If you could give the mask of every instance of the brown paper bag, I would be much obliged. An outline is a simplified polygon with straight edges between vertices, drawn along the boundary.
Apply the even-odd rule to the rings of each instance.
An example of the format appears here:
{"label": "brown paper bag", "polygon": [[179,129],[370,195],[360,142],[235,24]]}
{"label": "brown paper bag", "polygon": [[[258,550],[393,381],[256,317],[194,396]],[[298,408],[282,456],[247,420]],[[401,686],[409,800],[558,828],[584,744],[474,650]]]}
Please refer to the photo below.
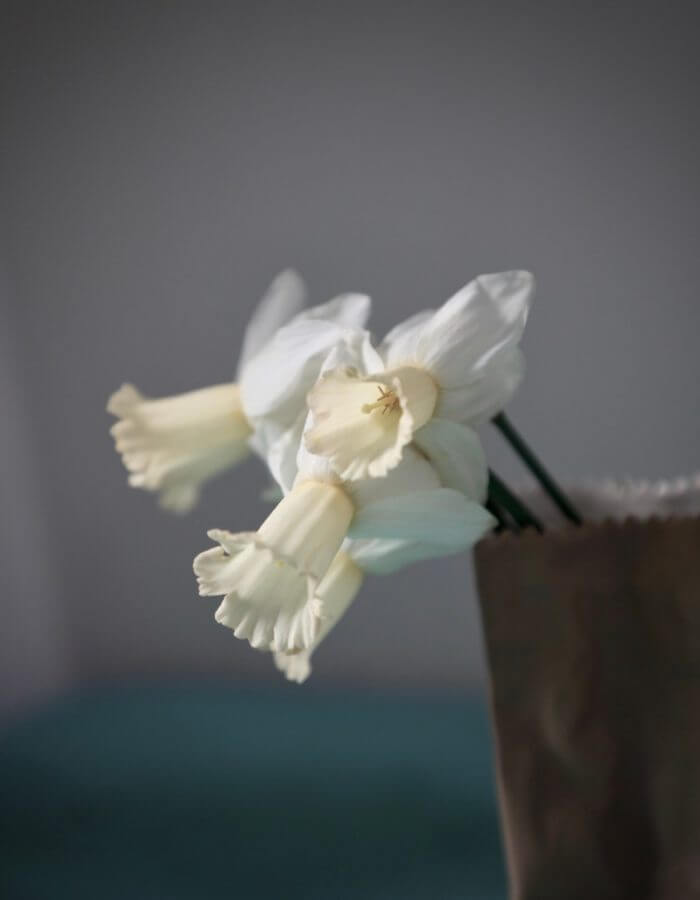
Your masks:
{"label": "brown paper bag", "polygon": [[474,553],[490,676],[492,714],[497,750],[497,776],[512,900],[700,899],[700,518],[611,521],[564,529],[490,537],[480,543]]}

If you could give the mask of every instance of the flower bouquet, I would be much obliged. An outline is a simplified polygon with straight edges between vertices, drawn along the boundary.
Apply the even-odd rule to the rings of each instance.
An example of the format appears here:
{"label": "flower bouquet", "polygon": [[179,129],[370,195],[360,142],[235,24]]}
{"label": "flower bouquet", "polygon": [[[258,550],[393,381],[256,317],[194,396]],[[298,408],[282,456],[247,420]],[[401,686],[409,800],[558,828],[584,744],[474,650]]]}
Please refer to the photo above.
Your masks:
{"label": "flower bouquet", "polygon": [[[420,560],[458,553],[474,546],[488,658],[503,829],[513,898],[623,898],[700,896],[700,803],[681,781],[700,750],[700,732],[690,715],[700,669],[700,614],[695,611],[700,588],[694,563],[700,543],[700,521],[691,517],[646,521],[624,517],[655,512],[669,491],[604,485],[561,490],[503,412],[524,374],[520,344],[535,286],[529,272],[513,271],[477,277],[437,309],[411,315],[377,343],[366,328],[371,300],[354,292],[307,309],[305,287],[297,274],[286,270],[273,281],[245,330],[236,380],[177,396],[152,399],[127,384],[111,396],[107,408],[118,420],[111,429],[132,485],[156,493],[164,507],[183,514],[197,502],[203,484],[252,453],[263,462],[279,493],[276,505],[256,531],[210,530],[212,545],[193,559],[200,595],[222,597],[214,618],[258,651],[268,652],[286,678],[301,683],[311,675],[311,655],[355,599],[366,576],[384,576]],[[539,491],[517,494],[488,466],[476,428],[491,421],[532,472]],[[677,511],[688,496],[700,495],[699,485],[682,484],[676,488]]]}

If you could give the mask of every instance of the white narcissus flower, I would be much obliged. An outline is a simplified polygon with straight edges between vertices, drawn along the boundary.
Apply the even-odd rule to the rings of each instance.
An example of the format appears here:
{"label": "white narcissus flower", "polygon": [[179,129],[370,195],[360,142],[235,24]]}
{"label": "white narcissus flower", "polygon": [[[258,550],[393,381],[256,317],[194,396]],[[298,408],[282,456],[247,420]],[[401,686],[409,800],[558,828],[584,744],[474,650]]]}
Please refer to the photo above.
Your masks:
{"label": "white narcissus flower", "polygon": [[523,376],[523,358],[517,346],[526,323],[534,281],[528,272],[516,271],[477,277],[435,312],[419,313],[390,332],[372,361],[368,356],[363,366],[328,366],[307,397],[314,423],[303,436],[309,452],[326,457],[342,480],[382,477],[399,463],[405,448],[413,441],[423,450],[423,442],[438,453],[446,435],[454,436],[454,425],[475,425],[491,417],[507,403]]}
{"label": "white narcissus flower", "polygon": [[[403,462],[384,479],[346,487],[367,496],[375,496],[374,518],[380,518],[379,506],[383,505],[388,516],[398,516],[400,506],[416,528],[411,539],[375,537],[346,539],[316,591],[315,599],[320,621],[315,639],[308,648],[292,653],[277,652],[274,656],[275,665],[290,680],[301,684],[311,674],[311,655],[345,613],[358,593],[366,575],[387,575],[418,561],[451,555],[466,550],[486,533],[495,522],[478,504],[485,498],[488,473],[485,457],[477,434],[470,429],[447,422],[452,429],[431,459],[408,448]],[[427,491],[442,486],[454,487],[472,502],[473,528],[433,529],[431,518],[421,519],[420,505]],[[319,466],[319,462],[302,447],[298,455],[303,466]],[[396,528],[387,522],[384,529],[396,533]],[[414,491],[409,490],[409,479],[414,479]],[[281,471],[289,471],[291,467],[282,463]],[[421,462],[407,465],[407,461],[417,459]],[[397,499],[403,491],[407,491],[404,499]],[[361,522],[355,533],[363,531]]]}
{"label": "white narcissus flower", "polygon": [[193,563],[201,595],[225,595],[215,618],[259,649],[291,654],[311,648],[319,636],[323,619],[323,601],[318,591],[346,537],[369,540],[382,539],[408,543],[429,539],[433,544],[466,547],[483,535],[495,522],[482,507],[459,492],[442,487],[435,469],[419,454],[408,448],[402,463],[380,482],[340,483],[325,461],[299,450],[299,473],[291,490],[277,506],[256,533],[233,533],[217,530],[208,533],[219,545],[198,555]]}
{"label": "white narcissus flower", "polygon": [[[353,481],[366,469],[368,457],[361,450],[366,447],[376,450],[384,438],[386,451],[380,458],[383,474],[390,472],[403,456],[407,443],[412,441],[435,469],[443,486],[460,491],[472,500],[482,502],[487,495],[488,469],[479,437],[471,427],[451,420],[434,418],[417,432],[413,432],[414,419],[409,408],[395,415],[395,411],[374,411],[369,417],[358,404],[349,409],[348,395],[341,395],[336,403],[331,403],[327,412],[320,412],[312,407],[303,428],[291,429],[280,437],[271,428],[265,431],[267,442],[262,449],[273,477],[285,487],[296,472],[296,459],[290,455],[290,446],[297,446],[301,441],[302,453],[325,464],[337,477]],[[311,394],[328,392],[325,396],[353,381],[366,391],[369,382],[361,380],[360,371],[381,371],[383,359],[373,347],[368,332],[360,332],[353,343],[335,344],[323,363],[318,381]],[[336,455],[316,456],[315,452],[331,434],[339,451],[348,454],[348,464],[342,474],[338,472]],[[422,313],[394,331],[412,326],[431,313]],[[378,477],[377,469],[370,465],[369,478]]]}
{"label": "white narcissus flower", "polygon": [[120,419],[110,429],[129,475],[130,485],[159,493],[161,505],[175,512],[187,512],[197,501],[203,483],[241,460],[256,446],[255,433],[264,421],[281,432],[305,412],[305,395],[317,376],[323,359],[336,342],[353,341],[369,315],[369,298],[355,294],[344,295],[322,305],[300,312],[306,296],[305,286],[297,274],[289,270],[276,277],[254,313],[244,335],[236,383],[221,384],[177,396],[153,399],[144,396],[128,383],[110,397],[107,410]]}

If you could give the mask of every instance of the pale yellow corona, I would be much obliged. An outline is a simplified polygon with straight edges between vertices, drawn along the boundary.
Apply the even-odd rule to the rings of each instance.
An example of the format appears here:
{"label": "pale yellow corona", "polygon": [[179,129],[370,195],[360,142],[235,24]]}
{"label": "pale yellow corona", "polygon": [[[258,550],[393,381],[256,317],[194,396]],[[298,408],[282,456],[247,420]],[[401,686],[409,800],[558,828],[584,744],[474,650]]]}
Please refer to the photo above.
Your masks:
{"label": "pale yellow corona", "polygon": [[246,639],[256,648],[293,654],[312,646],[319,631],[321,613],[316,591],[334,559],[351,523],[355,511],[353,503],[342,489],[331,484],[308,480],[299,484],[280,502],[256,532],[234,534],[223,530],[212,530],[207,534],[219,545],[198,555],[193,563],[201,596],[225,595],[215,615],[216,621],[232,629],[236,637]]}
{"label": "pale yellow corona", "polygon": [[347,552],[341,550],[336,556],[318,589],[317,594],[319,617],[319,625],[318,632],[311,646],[305,650],[295,653],[275,653],[275,663],[278,669],[283,672],[288,680],[301,683],[307,679],[311,672],[311,655],[345,613],[359,592],[364,579],[364,573]]}
{"label": "pale yellow corona", "polygon": [[252,431],[243,411],[238,385],[227,383],[164,398],[150,398],[143,395],[132,385],[125,384],[109,398],[107,410],[120,419],[110,428],[116,447],[129,474],[129,485],[159,493],[161,505],[175,512],[186,512],[196,503],[203,483],[241,460],[249,454],[248,441]]}
{"label": "pale yellow corona", "polygon": [[350,481],[384,476],[400,462],[404,447],[412,442],[414,432],[430,421],[438,399],[438,388],[432,377],[424,370],[408,366],[376,376],[361,377],[352,369],[336,369],[324,374],[308,396],[308,404],[313,414],[313,423],[304,436],[306,447],[311,453],[328,458],[340,478]]}

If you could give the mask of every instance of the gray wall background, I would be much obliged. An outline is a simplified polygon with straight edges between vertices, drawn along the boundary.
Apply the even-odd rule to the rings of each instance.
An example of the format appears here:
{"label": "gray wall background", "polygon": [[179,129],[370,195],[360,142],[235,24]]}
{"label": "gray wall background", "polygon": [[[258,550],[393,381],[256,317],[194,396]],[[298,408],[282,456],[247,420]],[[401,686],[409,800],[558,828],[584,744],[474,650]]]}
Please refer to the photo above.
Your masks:
{"label": "gray wall background", "polygon": [[[527,266],[538,276],[539,292],[525,341],[530,373],[510,412],[554,470],[566,479],[592,474],[676,475],[697,469],[700,309],[698,298],[698,54],[692,17],[685,6],[474,3],[237,4],[205,2],[11,3],[3,7],[1,180],[2,252],[2,605],[0,682],[5,709],[71,683],[154,674],[214,673],[236,682],[277,677],[269,663],[212,621],[213,601],[196,598],[190,560],[206,544],[206,527],[255,528],[266,510],[257,497],[264,475],[254,462],[213,485],[189,519],[168,518],[147,495],[130,490],[107,433],[106,396],[125,379],[158,396],[225,380],[233,372],[243,324],[262,290],[277,270],[292,264],[305,275],[318,301],[347,288],[372,293],[377,333],[424,305],[436,305],[477,273]],[[356,605],[317,656],[316,684],[341,680],[413,690],[478,684],[483,668],[469,560],[457,557],[368,583]],[[488,434],[494,464],[515,481],[520,469]]]}

